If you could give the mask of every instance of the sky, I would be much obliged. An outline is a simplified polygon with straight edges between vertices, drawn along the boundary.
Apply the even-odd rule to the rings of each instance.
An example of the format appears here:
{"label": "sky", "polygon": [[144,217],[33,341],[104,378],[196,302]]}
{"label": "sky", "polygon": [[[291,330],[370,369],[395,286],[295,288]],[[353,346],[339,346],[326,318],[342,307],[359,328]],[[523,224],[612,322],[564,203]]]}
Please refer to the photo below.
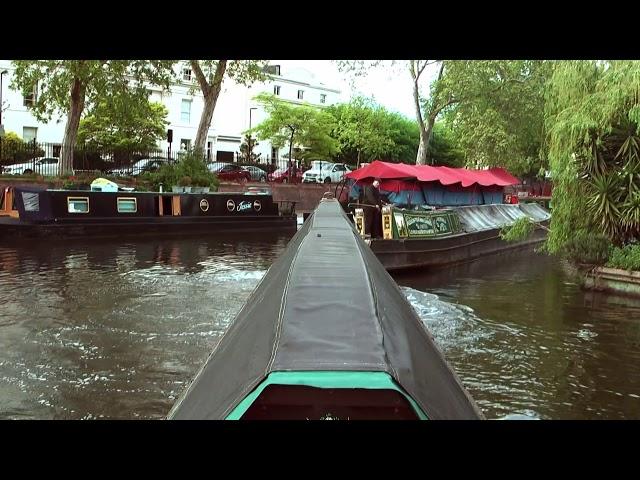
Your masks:
{"label": "sky", "polygon": [[[415,109],[413,101],[412,82],[409,72],[400,68],[392,68],[378,67],[371,69],[367,75],[352,82],[349,75],[339,71],[336,63],[330,60],[272,60],[272,64],[281,64],[284,75],[285,67],[302,67],[313,73],[319,81],[323,82],[327,87],[341,90],[342,101],[346,102],[353,96],[358,94],[374,98],[376,102],[391,110],[401,113],[410,118],[415,118]],[[437,65],[429,65],[421,77],[421,91],[423,95],[427,94],[430,81],[437,75]]]}

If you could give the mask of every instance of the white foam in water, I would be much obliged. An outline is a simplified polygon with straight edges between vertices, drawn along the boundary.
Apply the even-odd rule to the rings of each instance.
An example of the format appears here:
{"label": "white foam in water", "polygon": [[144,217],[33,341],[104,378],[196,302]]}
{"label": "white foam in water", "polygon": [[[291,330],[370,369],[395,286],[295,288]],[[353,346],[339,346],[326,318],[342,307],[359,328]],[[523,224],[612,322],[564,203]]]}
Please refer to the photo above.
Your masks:
{"label": "white foam in water", "polygon": [[466,346],[477,343],[479,339],[489,337],[493,335],[491,331],[484,327],[483,323],[468,306],[453,304],[440,300],[437,295],[420,291],[409,287],[400,287],[405,296],[427,328],[433,335],[438,344],[443,348]]}

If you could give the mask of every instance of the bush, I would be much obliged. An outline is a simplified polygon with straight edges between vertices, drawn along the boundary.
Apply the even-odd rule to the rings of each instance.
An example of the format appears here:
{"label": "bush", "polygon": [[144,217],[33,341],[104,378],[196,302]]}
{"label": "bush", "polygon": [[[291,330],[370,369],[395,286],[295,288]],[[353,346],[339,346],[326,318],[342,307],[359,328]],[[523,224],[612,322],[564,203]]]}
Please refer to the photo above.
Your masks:
{"label": "bush", "polygon": [[640,270],[640,243],[633,243],[620,248],[621,247],[616,247],[612,248],[606,266],[614,268],[618,268],[628,270]]}
{"label": "bush", "polygon": [[577,232],[569,242],[564,246],[564,255],[570,260],[575,263],[595,265],[603,265],[609,257],[609,253],[612,247],[611,241],[605,235],[597,234],[582,230]]}
{"label": "bush", "polygon": [[219,184],[216,175],[209,171],[204,161],[204,157],[193,152],[190,152],[182,156],[180,162],[162,165],[158,171],[144,176],[144,180],[149,181],[157,191],[161,183],[166,190],[175,185],[179,185],[181,181],[187,177],[190,179],[190,185],[201,187],[210,187],[215,190]]}
{"label": "bush", "polygon": [[44,151],[35,142],[25,142],[15,133],[9,130],[4,136],[0,138],[0,163],[7,165],[17,163],[23,163],[40,156],[44,156]]}

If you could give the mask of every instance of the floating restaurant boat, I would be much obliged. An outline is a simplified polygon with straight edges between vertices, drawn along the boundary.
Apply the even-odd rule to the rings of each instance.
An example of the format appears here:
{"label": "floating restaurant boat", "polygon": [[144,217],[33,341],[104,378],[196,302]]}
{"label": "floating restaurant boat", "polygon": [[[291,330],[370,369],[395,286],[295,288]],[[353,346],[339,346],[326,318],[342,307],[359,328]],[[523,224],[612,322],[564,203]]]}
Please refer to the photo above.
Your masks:
{"label": "floating restaurant boat", "polygon": [[[343,202],[346,209],[352,211],[357,228],[362,236],[366,237],[371,249],[388,270],[434,267],[469,261],[487,255],[538,244],[545,240],[551,213],[536,203],[518,203],[517,196],[505,194],[505,187],[518,184],[519,180],[502,169],[472,170],[458,168],[406,165],[376,161],[345,176],[350,180],[348,199]],[[370,184],[375,178],[379,178],[381,192],[392,203],[373,213],[381,216],[382,238],[369,238],[365,231],[365,207],[358,200],[362,188]],[[500,234],[504,227],[512,224],[520,218],[527,218],[534,223],[534,230],[526,240],[513,242],[504,241]]]}
{"label": "floating restaurant boat", "polygon": [[170,411],[168,419],[482,419],[482,414],[438,349],[429,333],[396,284],[359,235],[336,200],[323,200],[290,242],[286,250],[269,269],[195,378]]}
{"label": "floating restaurant boat", "polygon": [[80,236],[160,235],[169,234],[216,233],[242,231],[296,229],[297,221],[293,204],[285,202],[274,202],[271,194],[259,192],[237,193],[186,193],[121,191],[117,190],[105,191],[38,189],[31,187],[6,187],[0,193],[0,240],[29,236],[63,237]]}

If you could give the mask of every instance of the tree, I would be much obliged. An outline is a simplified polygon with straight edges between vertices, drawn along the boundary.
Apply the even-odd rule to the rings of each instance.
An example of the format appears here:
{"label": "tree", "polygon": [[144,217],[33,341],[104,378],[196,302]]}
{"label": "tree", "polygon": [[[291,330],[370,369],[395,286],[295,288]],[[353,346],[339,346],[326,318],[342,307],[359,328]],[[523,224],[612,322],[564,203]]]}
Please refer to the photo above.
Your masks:
{"label": "tree", "polygon": [[31,110],[37,119],[44,122],[48,121],[55,111],[68,115],[61,151],[60,174],[69,174],[73,169],[73,153],[76,143],[80,119],[86,107],[91,107],[103,100],[125,103],[133,98],[147,97],[146,85],[150,83],[168,88],[173,74],[173,61],[133,60],[21,60],[13,62],[15,70],[11,88],[18,89],[27,94],[37,91],[36,98]]}
{"label": "tree", "polygon": [[428,158],[428,163],[434,165],[442,165],[454,167],[461,167],[465,166],[465,157],[464,153],[460,147],[454,133],[446,122],[442,121],[436,122],[433,127]]}
{"label": "tree", "polygon": [[543,153],[545,89],[552,73],[552,62],[519,60],[515,61],[448,61],[438,85],[438,92],[434,95],[440,98],[440,105],[450,101],[445,117],[447,125],[453,134],[452,138],[462,151],[470,167],[501,166],[507,168],[515,174],[535,174],[547,167],[546,157]]}
{"label": "tree", "polygon": [[[425,103],[422,99],[420,89],[420,81],[427,66],[437,61],[419,60],[401,61],[375,61],[371,62],[363,61],[338,61],[338,66],[341,71],[350,72],[356,75],[364,75],[373,67],[383,66],[387,68],[397,66],[399,66],[410,74],[412,81],[412,89],[414,104],[416,111],[416,118],[419,129],[419,145],[415,162],[421,165],[426,164],[432,127],[439,112],[448,105],[448,103],[442,104],[438,103],[440,96],[434,95],[434,90],[437,91],[437,80],[432,87],[432,95],[435,100],[431,103],[426,103],[429,107],[426,113],[427,121],[426,125],[423,110]],[[442,76],[443,71],[441,67],[438,79]],[[444,61],[442,65],[444,68]]]}
{"label": "tree", "polygon": [[200,120],[194,145],[194,149],[204,152],[206,140],[217,102],[225,76],[242,85],[249,85],[253,82],[266,79],[264,71],[268,61],[258,60],[191,60],[190,65],[204,98],[204,108]]}
{"label": "tree", "polygon": [[555,67],[547,92],[545,110],[545,127],[548,134],[549,162],[554,183],[553,202],[554,208],[547,245],[550,252],[562,252],[572,244],[573,238],[593,238],[597,235],[604,235],[616,245],[637,241],[640,236],[640,95],[640,65],[634,61],[562,61]]}
{"label": "tree", "polygon": [[302,147],[299,154],[300,158],[329,159],[339,151],[339,143],[330,135],[335,126],[335,118],[329,113],[308,105],[294,105],[284,101],[272,95],[262,94],[256,97],[257,101],[262,104],[269,117],[248,132],[256,132],[259,139],[270,139],[273,146],[280,148],[289,143],[289,159],[293,158],[294,146]]}
{"label": "tree", "polygon": [[388,133],[387,112],[383,107],[376,105],[370,100],[363,97],[355,97],[349,103],[337,104],[328,107],[326,111],[332,115],[336,121],[332,136],[338,140],[341,152],[348,157],[350,152],[355,152],[354,164],[359,165],[362,160],[368,162],[391,151],[396,144]]}
{"label": "tree", "polygon": [[168,123],[166,119],[168,112],[164,105],[150,102],[145,98],[135,98],[128,102],[123,110],[118,103],[103,101],[95,105],[90,114],[80,121],[78,132],[78,143],[100,149],[137,149],[141,151],[148,151],[156,148],[157,142],[164,137]]}
{"label": "tree", "polygon": [[259,143],[255,141],[251,135],[247,134],[239,148],[240,152],[241,160],[244,162],[257,162],[261,154],[260,153],[256,154],[252,151]]}

